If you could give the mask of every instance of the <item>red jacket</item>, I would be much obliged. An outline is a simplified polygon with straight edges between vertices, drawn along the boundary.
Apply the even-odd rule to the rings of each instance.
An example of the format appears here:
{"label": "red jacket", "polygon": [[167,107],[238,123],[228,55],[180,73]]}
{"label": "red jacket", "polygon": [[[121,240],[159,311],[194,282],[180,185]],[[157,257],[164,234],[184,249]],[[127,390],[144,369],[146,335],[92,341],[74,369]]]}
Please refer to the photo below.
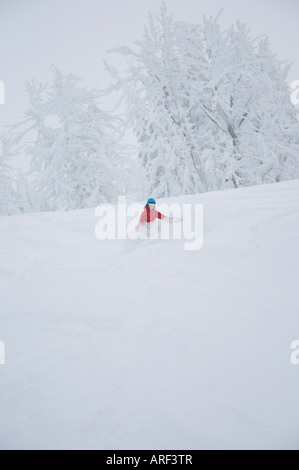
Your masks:
{"label": "red jacket", "polygon": [[150,210],[147,206],[145,206],[143,211],[141,214],[139,222],[139,225],[145,225],[145,223],[147,223],[154,222],[157,218],[160,219],[168,219],[168,217],[162,214],[155,209]]}

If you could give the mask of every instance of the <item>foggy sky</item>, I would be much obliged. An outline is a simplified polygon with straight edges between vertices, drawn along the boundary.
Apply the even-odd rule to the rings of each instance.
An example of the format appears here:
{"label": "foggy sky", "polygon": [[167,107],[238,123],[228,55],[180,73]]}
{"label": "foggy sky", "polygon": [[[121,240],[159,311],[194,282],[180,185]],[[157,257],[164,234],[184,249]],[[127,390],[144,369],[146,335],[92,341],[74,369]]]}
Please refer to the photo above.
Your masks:
{"label": "foggy sky", "polygon": [[[162,0],[0,0],[0,80],[5,83],[6,90],[5,95],[6,103],[0,106],[0,133],[5,125],[16,122],[23,113],[27,104],[24,88],[24,80],[35,77],[43,82],[51,79],[50,65],[55,63],[64,73],[73,72],[84,78],[84,85],[105,88],[110,82],[110,78],[104,68],[102,61],[106,58],[116,64],[117,57],[107,55],[106,51],[116,46],[131,45],[142,36],[148,10],[158,14]],[[281,58],[294,62],[288,81],[299,80],[298,32],[299,0],[166,0],[169,11],[173,13],[174,19],[200,24],[203,15],[214,16],[224,7],[220,22],[224,27],[228,27],[238,19],[246,22],[251,29],[253,37],[264,35],[269,36],[272,49]]]}

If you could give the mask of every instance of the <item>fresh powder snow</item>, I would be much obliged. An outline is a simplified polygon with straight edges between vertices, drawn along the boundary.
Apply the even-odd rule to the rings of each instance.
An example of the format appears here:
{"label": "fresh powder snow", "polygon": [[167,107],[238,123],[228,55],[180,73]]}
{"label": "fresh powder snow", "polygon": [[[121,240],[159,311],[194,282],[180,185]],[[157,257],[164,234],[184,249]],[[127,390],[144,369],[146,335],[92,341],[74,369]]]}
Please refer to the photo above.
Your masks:
{"label": "fresh powder snow", "polygon": [[98,240],[95,235],[96,218],[94,209],[34,213],[21,216],[0,217],[0,339],[5,346],[5,365],[0,365],[0,449],[299,449],[299,367],[291,363],[291,342],[299,339],[298,303],[299,241],[299,180],[158,200],[158,203],[204,204],[204,240],[202,250],[184,251],[184,240],[158,240],[134,245],[132,240]]}

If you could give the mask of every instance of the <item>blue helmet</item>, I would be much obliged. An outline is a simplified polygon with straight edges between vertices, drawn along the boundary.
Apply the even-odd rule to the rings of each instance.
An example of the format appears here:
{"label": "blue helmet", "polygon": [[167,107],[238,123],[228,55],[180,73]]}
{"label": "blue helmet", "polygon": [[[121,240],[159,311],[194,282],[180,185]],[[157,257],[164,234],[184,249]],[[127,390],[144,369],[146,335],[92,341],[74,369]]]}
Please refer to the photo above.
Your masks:
{"label": "blue helmet", "polygon": [[150,198],[147,200],[147,204],[151,203],[156,204],[156,202],[154,198]]}

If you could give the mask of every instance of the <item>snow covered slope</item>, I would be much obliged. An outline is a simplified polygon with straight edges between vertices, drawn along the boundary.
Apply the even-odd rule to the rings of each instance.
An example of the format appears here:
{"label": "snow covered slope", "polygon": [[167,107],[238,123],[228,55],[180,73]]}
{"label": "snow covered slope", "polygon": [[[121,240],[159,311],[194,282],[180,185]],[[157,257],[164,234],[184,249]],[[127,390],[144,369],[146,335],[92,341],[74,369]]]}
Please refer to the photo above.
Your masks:
{"label": "snow covered slope", "polygon": [[180,449],[299,448],[299,366],[292,365],[290,343],[299,338],[299,180],[283,183],[183,197],[179,202],[204,203],[204,245],[200,251],[183,251],[183,242],[159,241],[128,250],[125,241],[100,241],[93,235],[97,220],[93,210],[32,214],[22,217],[0,217],[0,339],[5,343],[6,365],[0,365],[0,449]]}

